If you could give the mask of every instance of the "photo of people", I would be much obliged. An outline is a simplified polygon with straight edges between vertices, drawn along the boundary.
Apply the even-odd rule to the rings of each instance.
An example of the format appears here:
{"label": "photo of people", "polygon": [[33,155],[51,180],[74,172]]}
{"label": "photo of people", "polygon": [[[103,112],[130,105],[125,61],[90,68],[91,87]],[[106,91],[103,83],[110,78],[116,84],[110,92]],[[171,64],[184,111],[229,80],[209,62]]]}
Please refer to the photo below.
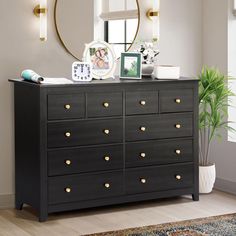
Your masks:
{"label": "photo of people", "polygon": [[108,48],[104,48],[100,47],[101,48],[90,48],[90,55],[92,66],[93,69],[100,70],[109,69],[109,61],[108,52]]}

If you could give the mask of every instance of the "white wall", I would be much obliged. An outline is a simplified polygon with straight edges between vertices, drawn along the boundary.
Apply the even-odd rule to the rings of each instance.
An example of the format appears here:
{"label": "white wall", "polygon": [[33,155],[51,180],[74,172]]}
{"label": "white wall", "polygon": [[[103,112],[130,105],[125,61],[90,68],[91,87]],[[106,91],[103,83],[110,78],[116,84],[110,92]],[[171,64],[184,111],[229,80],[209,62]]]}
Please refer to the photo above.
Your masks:
{"label": "white wall", "polygon": [[[1,0],[0,4],[0,8],[4,9],[0,15],[1,42],[0,45],[0,108],[1,106],[0,116],[0,196],[14,193],[14,162],[13,107],[13,99],[12,86],[7,80],[11,78],[18,78],[20,73],[23,69],[30,68],[46,76],[71,77],[71,65],[74,60],[71,56],[67,54],[61,45],[56,35],[53,18],[53,12],[54,0],[48,1],[49,7],[48,34],[48,41],[44,43],[40,42],[39,37],[38,19],[32,13],[36,1],[32,0],[23,0],[19,1],[13,0]],[[201,0],[161,0],[161,38],[160,47],[161,53],[159,62],[162,64],[173,64],[180,65],[182,69],[182,75],[189,76],[195,76],[200,70],[202,60],[201,49],[201,43],[202,39],[201,28],[202,9]],[[141,14],[141,29],[138,37],[141,39],[150,39],[152,36],[150,32],[152,27],[145,16],[146,10],[152,6],[151,0],[140,0]],[[27,146],[27,137],[25,137],[25,143]]]}
{"label": "white wall", "polygon": [[[236,29],[236,15],[233,14],[232,10],[234,2],[234,0],[230,0],[229,3],[229,12],[228,31],[228,73],[230,77],[236,78]],[[234,121],[231,126],[236,130],[236,124],[235,120],[236,114],[236,106],[234,105],[229,108],[229,119],[230,121]],[[228,140],[231,141],[236,142],[236,133],[234,132],[229,132],[229,135]],[[236,93],[236,81],[232,80],[231,82],[230,80],[230,87],[234,93],[235,95]],[[236,104],[236,97],[231,97],[232,104]]]}
{"label": "white wall", "polygon": [[185,76],[195,76],[199,72],[202,65],[202,0],[161,0],[161,12],[160,18],[161,24],[160,31],[161,29],[160,47],[161,51],[160,58],[160,64],[169,64],[178,65],[181,67],[182,75]]}
{"label": "white wall", "polygon": [[203,64],[217,67],[221,71],[227,75],[227,35],[228,7],[228,3],[227,5],[228,0],[203,0],[203,28],[202,32],[203,38]]}
{"label": "white wall", "polygon": [[[226,75],[229,73],[236,76],[235,72],[236,64],[235,44],[236,28],[236,17],[232,17],[232,0],[204,0],[203,5],[203,64],[210,66],[214,66],[220,69]],[[211,150],[210,155],[212,162],[216,163],[217,173],[217,178],[216,187],[228,191],[236,193],[236,170],[235,172],[236,164],[236,143],[228,141],[228,135],[225,130],[222,134],[223,138],[221,142],[214,141]]]}
{"label": "white wall", "polygon": [[[161,0],[160,7],[161,8],[160,15],[160,51],[159,64],[166,64],[179,65],[181,68],[181,72],[182,76],[196,76],[200,69],[202,64],[202,0]],[[143,24],[141,21],[140,37],[143,39],[148,40],[152,37],[152,28],[150,22],[145,20]],[[140,0],[142,18],[145,18],[146,10],[152,6],[151,0]]]}

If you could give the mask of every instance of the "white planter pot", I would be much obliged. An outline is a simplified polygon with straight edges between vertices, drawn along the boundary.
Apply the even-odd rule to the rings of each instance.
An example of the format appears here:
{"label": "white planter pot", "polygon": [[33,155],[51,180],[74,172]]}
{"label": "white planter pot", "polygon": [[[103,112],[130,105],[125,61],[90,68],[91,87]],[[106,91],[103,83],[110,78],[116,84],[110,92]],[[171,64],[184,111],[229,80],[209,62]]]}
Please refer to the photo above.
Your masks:
{"label": "white planter pot", "polygon": [[142,75],[145,76],[151,76],[154,70],[154,65],[152,64],[142,64]]}
{"label": "white planter pot", "polygon": [[214,164],[210,166],[199,166],[199,192],[202,193],[208,193],[212,192],[213,188],[216,178],[216,171],[215,164]]}

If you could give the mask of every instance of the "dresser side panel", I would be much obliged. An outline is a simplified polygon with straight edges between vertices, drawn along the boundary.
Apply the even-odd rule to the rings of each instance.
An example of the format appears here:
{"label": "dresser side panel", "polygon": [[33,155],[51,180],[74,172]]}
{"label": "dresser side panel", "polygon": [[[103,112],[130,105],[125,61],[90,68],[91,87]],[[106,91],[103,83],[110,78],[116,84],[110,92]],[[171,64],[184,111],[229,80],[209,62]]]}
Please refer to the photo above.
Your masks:
{"label": "dresser side panel", "polygon": [[14,91],[15,113],[15,180],[16,202],[16,207],[23,203],[33,206],[36,210],[40,210],[40,185],[41,181],[40,168],[40,89],[37,87],[28,86],[21,84],[15,84]]}

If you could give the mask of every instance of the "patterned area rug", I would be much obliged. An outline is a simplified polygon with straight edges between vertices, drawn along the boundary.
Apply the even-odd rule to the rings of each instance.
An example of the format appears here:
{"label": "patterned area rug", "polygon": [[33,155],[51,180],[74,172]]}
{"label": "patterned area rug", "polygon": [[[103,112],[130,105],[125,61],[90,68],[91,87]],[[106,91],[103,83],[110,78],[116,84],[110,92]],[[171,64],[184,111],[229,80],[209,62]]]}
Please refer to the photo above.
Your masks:
{"label": "patterned area rug", "polygon": [[104,233],[92,234],[92,236],[236,236],[236,214],[230,214],[232,215],[227,215],[198,219],[178,222],[145,227],[128,229],[119,231],[113,231]]}

